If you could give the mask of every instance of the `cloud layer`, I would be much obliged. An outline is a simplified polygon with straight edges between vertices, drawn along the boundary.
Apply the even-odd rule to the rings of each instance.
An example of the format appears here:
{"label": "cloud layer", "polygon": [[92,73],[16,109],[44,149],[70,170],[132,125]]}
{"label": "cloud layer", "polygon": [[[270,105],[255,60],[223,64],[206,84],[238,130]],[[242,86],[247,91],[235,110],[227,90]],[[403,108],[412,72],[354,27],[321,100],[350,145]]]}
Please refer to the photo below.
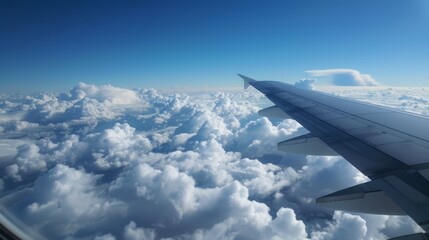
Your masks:
{"label": "cloud layer", "polygon": [[[194,94],[176,93],[161,93],[153,89],[128,90],[111,86],[96,86],[81,83],[68,93],[27,96],[0,95],[0,145],[6,149],[1,156],[0,203],[19,219],[43,235],[55,239],[256,239],[342,239],[346,236],[354,236],[358,239],[382,239],[420,230],[409,217],[374,216],[330,211],[316,207],[314,203],[315,198],[364,181],[365,177],[343,159],[338,157],[303,156],[276,152],[277,142],[305,133],[301,126],[292,120],[277,121],[257,116],[257,110],[269,104],[262,94],[253,91]],[[422,89],[419,93],[386,89],[379,91],[355,92],[337,92],[337,94],[380,101],[389,98],[395,107],[421,112],[429,111],[422,100],[429,98]],[[314,81],[301,81],[306,87],[311,87]]]}
{"label": "cloud layer", "polygon": [[326,69],[324,70],[311,70],[305,71],[309,74],[314,77],[323,77],[325,76],[332,77],[332,84],[339,86],[379,86],[378,82],[372,77],[368,74],[363,74],[356,70],[352,69]]}

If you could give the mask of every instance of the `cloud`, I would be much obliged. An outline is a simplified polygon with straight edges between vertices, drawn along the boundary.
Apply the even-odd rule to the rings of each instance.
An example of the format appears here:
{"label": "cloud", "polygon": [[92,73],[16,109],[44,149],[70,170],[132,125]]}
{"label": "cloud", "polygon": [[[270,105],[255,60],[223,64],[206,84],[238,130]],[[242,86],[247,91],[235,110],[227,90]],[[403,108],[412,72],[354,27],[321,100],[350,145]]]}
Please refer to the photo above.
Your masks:
{"label": "cloud", "polygon": [[275,152],[277,149],[277,143],[284,140],[292,137],[296,134],[299,134],[298,130],[301,126],[294,121],[290,120],[286,120],[282,122],[277,125],[273,125],[268,118],[263,117],[253,121],[248,122],[243,128],[238,130],[235,134],[233,140],[227,147],[228,148],[236,149],[241,151],[243,155],[252,157],[261,156],[265,154]]}
{"label": "cloud", "polygon": [[6,168],[5,172],[7,177],[11,177],[16,181],[22,181],[21,171],[24,174],[29,174],[40,171],[46,169],[47,164],[41,157],[39,153],[39,147],[34,144],[25,144],[18,147],[17,150],[18,152],[15,158],[15,164],[10,165]]}
{"label": "cloud", "polygon": [[348,239],[362,239],[366,236],[367,230],[366,221],[362,218],[360,216],[354,215],[348,213],[344,213],[337,211],[333,215],[334,223],[329,223],[328,226],[321,231],[316,231],[312,233],[311,239],[315,240],[330,239],[334,240],[338,239],[339,240],[344,239],[346,235]]}
{"label": "cloud", "polygon": [[87,98],[94,99],[100,102],[105,102],[107,101],[115,105],[121,105],[141,103],[141,100],[136,92],[131,90],[115,87],[111,85],[105,85],[99,87],[95,85],[91,85],[83,83],[79,83],[76,87],[71,90],[70,95],[73,99],[80,99]]}
{"label": "cloud", "polygon": [[127,123],[122,124],[116,123],[114,127],[110,129],[106,129],[100,134],[91,134],[86,137],[84,141],[89,145],[92,146],[91,153],[94,160],[94,164],[97,168],[105,170],[112,168],[117,168],[125,166],[131,162],[142,156],[143,153],[146,153],[152,150],[152,145],[150,140],[142,133],[135,133],[136,128],[133,128]]}
{"label": "cloud", "polygon": [[87,147],[86,143],[80,142],[79,137],[73,134],[70,134],[63,138],[57,143],[52,142],[50,139],[43,139],[35,141],[32,143],[26,143],[21,145],[16,148],[17,153],[13,159],[13,163],[5,168],[5,174],[6,178],[10,178],[18,182],[25,180],[33,180],[39,174],[54,166],[59,163],[71,165],[81,157]]}
{"label": "cloud", "polygon": [[[248,239],[258,239],[254,236],[263,236],[273,222],[266,205],[249,199],[249,190],[237,180],[218,187],[207,187],[201,186],[190,176],[174,167],[169,165],[160,170],[156,170],[146,164],[139,164],[122,178],[118,178],[110,188],[110,192],[124,201],[137,203],[129,205],[131,219],[141,220],[142,216],[139,212],[144,212],[146,221],[150,220],[153,224],[162,222],[165,228],[156,230],[158,235],[166,237],[173,237],[179,234],[185,234],[190,227],[195,230],[193,234],[202,238],[212,238],[217,235],[222,238],[227,238],[233,236],[242,236]],[[302,234],[306,230],[302,222],[288,228],[292,232],[296,231]],[[279,213],[277,219],[295,217],[292,210],[288,210],[287,214]],[[213,226],[211,230],[203,231],[204,226]],[[182,226],[173,231],[175,225]],[[133,202],[129,199],[141,199]],[[274,232],[278,232],[280,228],[275,228]],[[158,210],[154,211],[155,205]]]}
{"label": "cloud", "polygon": [[97,236],[96,235],[94,239],[97,240],[116,240],[116,237],[111,234],[104,234],[106,235]]}
{"label": "cloud", "polygon": [[233,218],[229,218],[222,222],[217,224],[212,228],[208,230],[199,230],[191,237],[194,239],[262,239],[260,238],[269,239],[284,239],[284,238],[301,240],[303,239],[307,239],[307,233],[305,228],[305,224],[301,221],[297,220],[293,210],[286,208],[281,208],[276,214],[276,218],[272,220],[261,221],[260,216],[256,214],[247,216],[245,219],[241,218],[237,219]]}
{"label": "cloud", "polygon": [[131,221],[125,228],[123,235],[123,238],[126,240],[152,240],[156,239],[156,234],[154,230],[152,229],[137,228],[135,222]]}
{"label": "cloud", "polygon": [[306,239],[307,235],[303,221],[297,220],[294,212],[292,209],[282,208],[277,211],[277,216],[272,222],[270,227],[273,235],[270,239],[283,239],[286,237],[292,239]]}
{"label": "cloud", "polygon": [[59,164],[47,172],[36,180],[32,192],[27,197],[29,204],[23,209],[23,217],[27,222],[32,227],[49,236],[56,238],[63,236],[72,235],[82,230],[82,225],[89,229],[100,227],[107,221],[112,221],[114,217],[120,216],[122,212],[126,209],[126,205],[113,199],[107,199],[102,191],[98,191],[96,187],[96,182],[100,176],[86,173],[84,171],[71,168],[61,164]]}
{"label": "cloud", "polygon": [[413,109],[413,111],[422,107],[420,106],[427,106],[429,102],[429,100],[426,98],[415,96],[405,94],[401,96],[400,95],[399,99],[401,102],[401,108],[405,110],[408,110]]}
{"label": "cloud", "polygon": [[314,90],[315,88],[315,84],[317,80],[312,78],[305,78],[307,79],[302,79],[295,83],[294,85],[297,87],[309,90]]}
{"label": "cloud", "polygon": [[356,70],[352,69],[328,69],[324,70],[311,70],[305,71],[314,77],[321,77],[325,76],[332,77],[333,83],[334,85],[343,86],[379,86],[378,82],[372,77],[368,74],[363,74]]}

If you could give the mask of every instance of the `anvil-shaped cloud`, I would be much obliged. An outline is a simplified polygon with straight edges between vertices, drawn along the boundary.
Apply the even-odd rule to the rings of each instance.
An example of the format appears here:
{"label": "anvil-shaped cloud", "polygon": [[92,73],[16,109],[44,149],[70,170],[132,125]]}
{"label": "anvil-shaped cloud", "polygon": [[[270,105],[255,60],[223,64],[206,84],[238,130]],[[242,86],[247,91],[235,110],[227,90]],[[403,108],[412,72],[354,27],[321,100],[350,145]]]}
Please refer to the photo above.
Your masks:
{"label": "anvil-shaped cloud", "polygon": [[305,71],[314,77],[320,77],[327,76],[332,77],[333,84],[339,86],[375,86],[379,85],[377,81],[372,77],[368,74],[363,74],[356,70],[352,69],[327,69],[323,70],[311,70]]}

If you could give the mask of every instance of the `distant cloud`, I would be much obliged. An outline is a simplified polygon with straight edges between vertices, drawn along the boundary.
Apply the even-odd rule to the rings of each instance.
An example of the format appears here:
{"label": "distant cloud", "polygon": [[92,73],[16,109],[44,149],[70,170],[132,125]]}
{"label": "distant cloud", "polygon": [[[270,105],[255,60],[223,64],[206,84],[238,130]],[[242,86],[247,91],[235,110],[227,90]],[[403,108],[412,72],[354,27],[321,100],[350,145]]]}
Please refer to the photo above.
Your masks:
{"label": "distant cloud", "polygon": [[81,82],[69,93],[75,99],[82,99],[86,97],[94,99],[100,102],[108,101],[114,105],[134,104],[141,103],[138,94],[134,91],[127,89],[120,88],[109,85],[104,85],[99,87],[95,85],[86,84]]}
{"label": "distant cloud", "polygon": [[296,82],[294,85],[300,88],[310,90],[314,90],[315,88],[315,84],[317,80],[313,78],[305,78],[307,79],[302,79]]}
{"label": "distant cloud", "polygon": [[399,100],[407,102],[407,101],[415,104],[428,104],[429,102],[429,100],[425,98],[421,97],[417,97],[408,95],[403,95],[399,97]]}
{"label": "distant cloud", "polygon": [[368,74],[363,74],[356,70],[352,69],[327,69],[323,70],[311,70],[305,71],[314,77],[321,77],[325,76],[332,77],[334,85],[341,86],[378,86],[379,84],[375,79]]}

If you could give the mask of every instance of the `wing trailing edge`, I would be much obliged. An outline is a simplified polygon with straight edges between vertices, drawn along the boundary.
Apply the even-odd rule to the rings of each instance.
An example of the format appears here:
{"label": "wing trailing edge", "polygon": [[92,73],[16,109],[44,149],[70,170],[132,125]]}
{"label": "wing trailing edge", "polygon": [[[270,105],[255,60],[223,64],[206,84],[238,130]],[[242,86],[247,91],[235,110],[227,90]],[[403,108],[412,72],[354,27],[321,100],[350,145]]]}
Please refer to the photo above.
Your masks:
{"label": "wing trailing edge", "polygon": [[278,143],[277,147],[279,151],[294,153],[310,155],[325,156],[336,156],[340,155],[336,152],[321,140],[319,138],[315,137],[311,133],[303,135],[297,137],[286,140],[282,142]]}
{"label": "wing trailing edge", "polygon": [[258,111],[258,114],[261,116],[269,118],[287,119],[291,119],[291,117],[278,107],[276,106],[270,106],[272,107],[265,108]]}
{"label": "wing trailing edge", "polygon": [[414,233],[416,234],[411,234],[403,236],[392,238],[388,239],[391,240],[429,240],[429,235],[426,233]]}
{"label": "wing trailing edge", "polygon": [[393,201],[385,194],[381,187],[382,181],[374,180],[341,190],[317,199],[316,204],[330,209],[363,213],[390,215],[406,215],[406,213]]}

